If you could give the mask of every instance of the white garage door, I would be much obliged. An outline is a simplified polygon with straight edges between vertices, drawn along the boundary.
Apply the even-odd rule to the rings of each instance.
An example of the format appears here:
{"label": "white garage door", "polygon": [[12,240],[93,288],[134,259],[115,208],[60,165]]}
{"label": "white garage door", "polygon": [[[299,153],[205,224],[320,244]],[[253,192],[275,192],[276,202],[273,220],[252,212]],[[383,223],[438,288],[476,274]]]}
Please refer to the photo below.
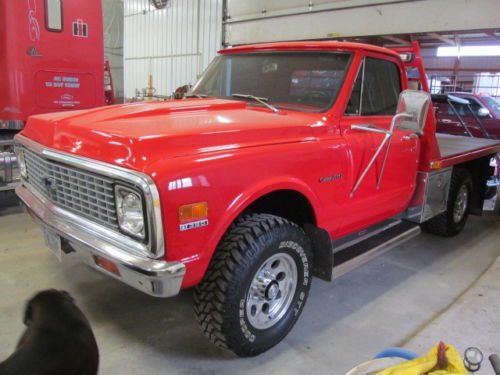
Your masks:
{"label": "white garage door", "polygon": [[500,0],[327,0],[227,0],[228,18],[226,25],[225,43],[232,45],[263,42],[294,40],[323,39],[337,37],[401,34],[461,30],[470,30],[496,28],[500,27]]}

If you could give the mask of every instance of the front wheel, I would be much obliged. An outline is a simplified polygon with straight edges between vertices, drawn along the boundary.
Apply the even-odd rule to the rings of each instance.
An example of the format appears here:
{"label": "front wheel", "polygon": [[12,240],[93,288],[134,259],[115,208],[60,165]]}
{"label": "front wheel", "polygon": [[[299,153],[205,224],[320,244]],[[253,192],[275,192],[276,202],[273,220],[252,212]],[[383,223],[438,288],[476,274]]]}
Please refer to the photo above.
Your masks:
{"label": "front wheel", "polygon": [[196,287],[194,295],[194,311],[205,335],[215,344],[228,349],[240,356],[254,356],[266,351],[281,341],[291,329],[299,317],[307,298],[312,278],[311,271],[312,267],[309,240],[301,228],[285,219],[267,214],[255,214],[242,217],[233,224],[222,240],[207,271],[204,280]]}
{"label": "front wheel", "polygon": [[425,231],[442,236],[449,237],[454,236],[461,232],[464,227],[468,217],[473,185],[469,172],[458,169],[453,172],[449,193],[448,202],[446,211],[439,215],[422,224],[422,227]]}

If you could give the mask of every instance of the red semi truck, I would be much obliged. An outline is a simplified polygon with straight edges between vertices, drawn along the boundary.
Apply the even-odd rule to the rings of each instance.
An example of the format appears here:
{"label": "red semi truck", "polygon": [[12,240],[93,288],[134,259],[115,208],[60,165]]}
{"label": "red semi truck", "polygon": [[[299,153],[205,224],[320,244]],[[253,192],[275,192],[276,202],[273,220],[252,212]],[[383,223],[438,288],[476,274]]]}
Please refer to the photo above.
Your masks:
{"label": "red semi truck", "polygon": [[[313,276],[328,280],[425,230],[443,236],[454,236],[462,230],[470,213],[481,215],[491,156],[500,150],[500,141],[436,134],[436,124],[425,79],[421,81],[424,91],[409,90],[405,63],[398,52],[370,45],[333,42],[299,42],[243,46],[223,50],[199,80],[188,99],[168,102],[145,102],[75,112],[33,116],[15,141],[23,183],[15,190],[33,217],[41,224],[50,248],[59,256],[73,256],[100,271],[154,297],[169,297],[194,286],[195,313],[207,338],[241,356],[257,355],[280,342],[295,324],[305,304]],[[421,78],[426,75],[420,63]]]}
{"label": "red semi truck", "polygon": [[24,128],[27,119],[30,115],[68,110],[80,110],[104,105],[104,62],[102,8],[101,0],[84,1],[72,0],[0,0],[0,191],[12,189],[17,184],[18,174],[16,158],[13,152],[13,136]]}

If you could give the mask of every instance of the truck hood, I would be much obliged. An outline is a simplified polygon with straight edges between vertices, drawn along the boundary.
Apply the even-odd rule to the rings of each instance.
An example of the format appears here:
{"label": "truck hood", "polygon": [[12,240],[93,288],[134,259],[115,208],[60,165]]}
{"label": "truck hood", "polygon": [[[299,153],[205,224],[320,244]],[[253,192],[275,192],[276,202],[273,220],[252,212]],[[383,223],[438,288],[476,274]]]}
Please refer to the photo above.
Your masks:
{"label": "truck hood", "polygon": [[279,143],[297,142],[311,139],[311,125],[318,121],[318,115],[305,113],[281,111],[277,114],[265,108],[248,105],[246,102],[207,98],[160,102],[146,102],[112,106],[87,110],[32,116],[21,134],[45,146],[65,152],[138,170],[144,170],[146,166],[160,160],[182,156]]}

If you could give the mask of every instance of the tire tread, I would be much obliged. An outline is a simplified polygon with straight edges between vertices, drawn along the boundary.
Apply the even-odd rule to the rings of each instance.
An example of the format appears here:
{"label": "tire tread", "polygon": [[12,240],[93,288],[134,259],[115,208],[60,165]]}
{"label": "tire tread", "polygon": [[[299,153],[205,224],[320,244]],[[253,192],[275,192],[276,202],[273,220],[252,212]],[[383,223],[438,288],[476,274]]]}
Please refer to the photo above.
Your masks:
{"label": "tire tread", "polygon": [[194,312],[205,336],[214,344],[219,347],[231,350],[227,335],[223,328],[223,322],[226,317],[224,305],[236,268],[247,266],[255,251],[256,244],[263,233],[268,232],[275,227],[288,225],[301,229],[298,225],[283,218],[268,214],[255,214],[241,216],[234,222],[224,236],[215,252],[204,278],[194,291]]}

